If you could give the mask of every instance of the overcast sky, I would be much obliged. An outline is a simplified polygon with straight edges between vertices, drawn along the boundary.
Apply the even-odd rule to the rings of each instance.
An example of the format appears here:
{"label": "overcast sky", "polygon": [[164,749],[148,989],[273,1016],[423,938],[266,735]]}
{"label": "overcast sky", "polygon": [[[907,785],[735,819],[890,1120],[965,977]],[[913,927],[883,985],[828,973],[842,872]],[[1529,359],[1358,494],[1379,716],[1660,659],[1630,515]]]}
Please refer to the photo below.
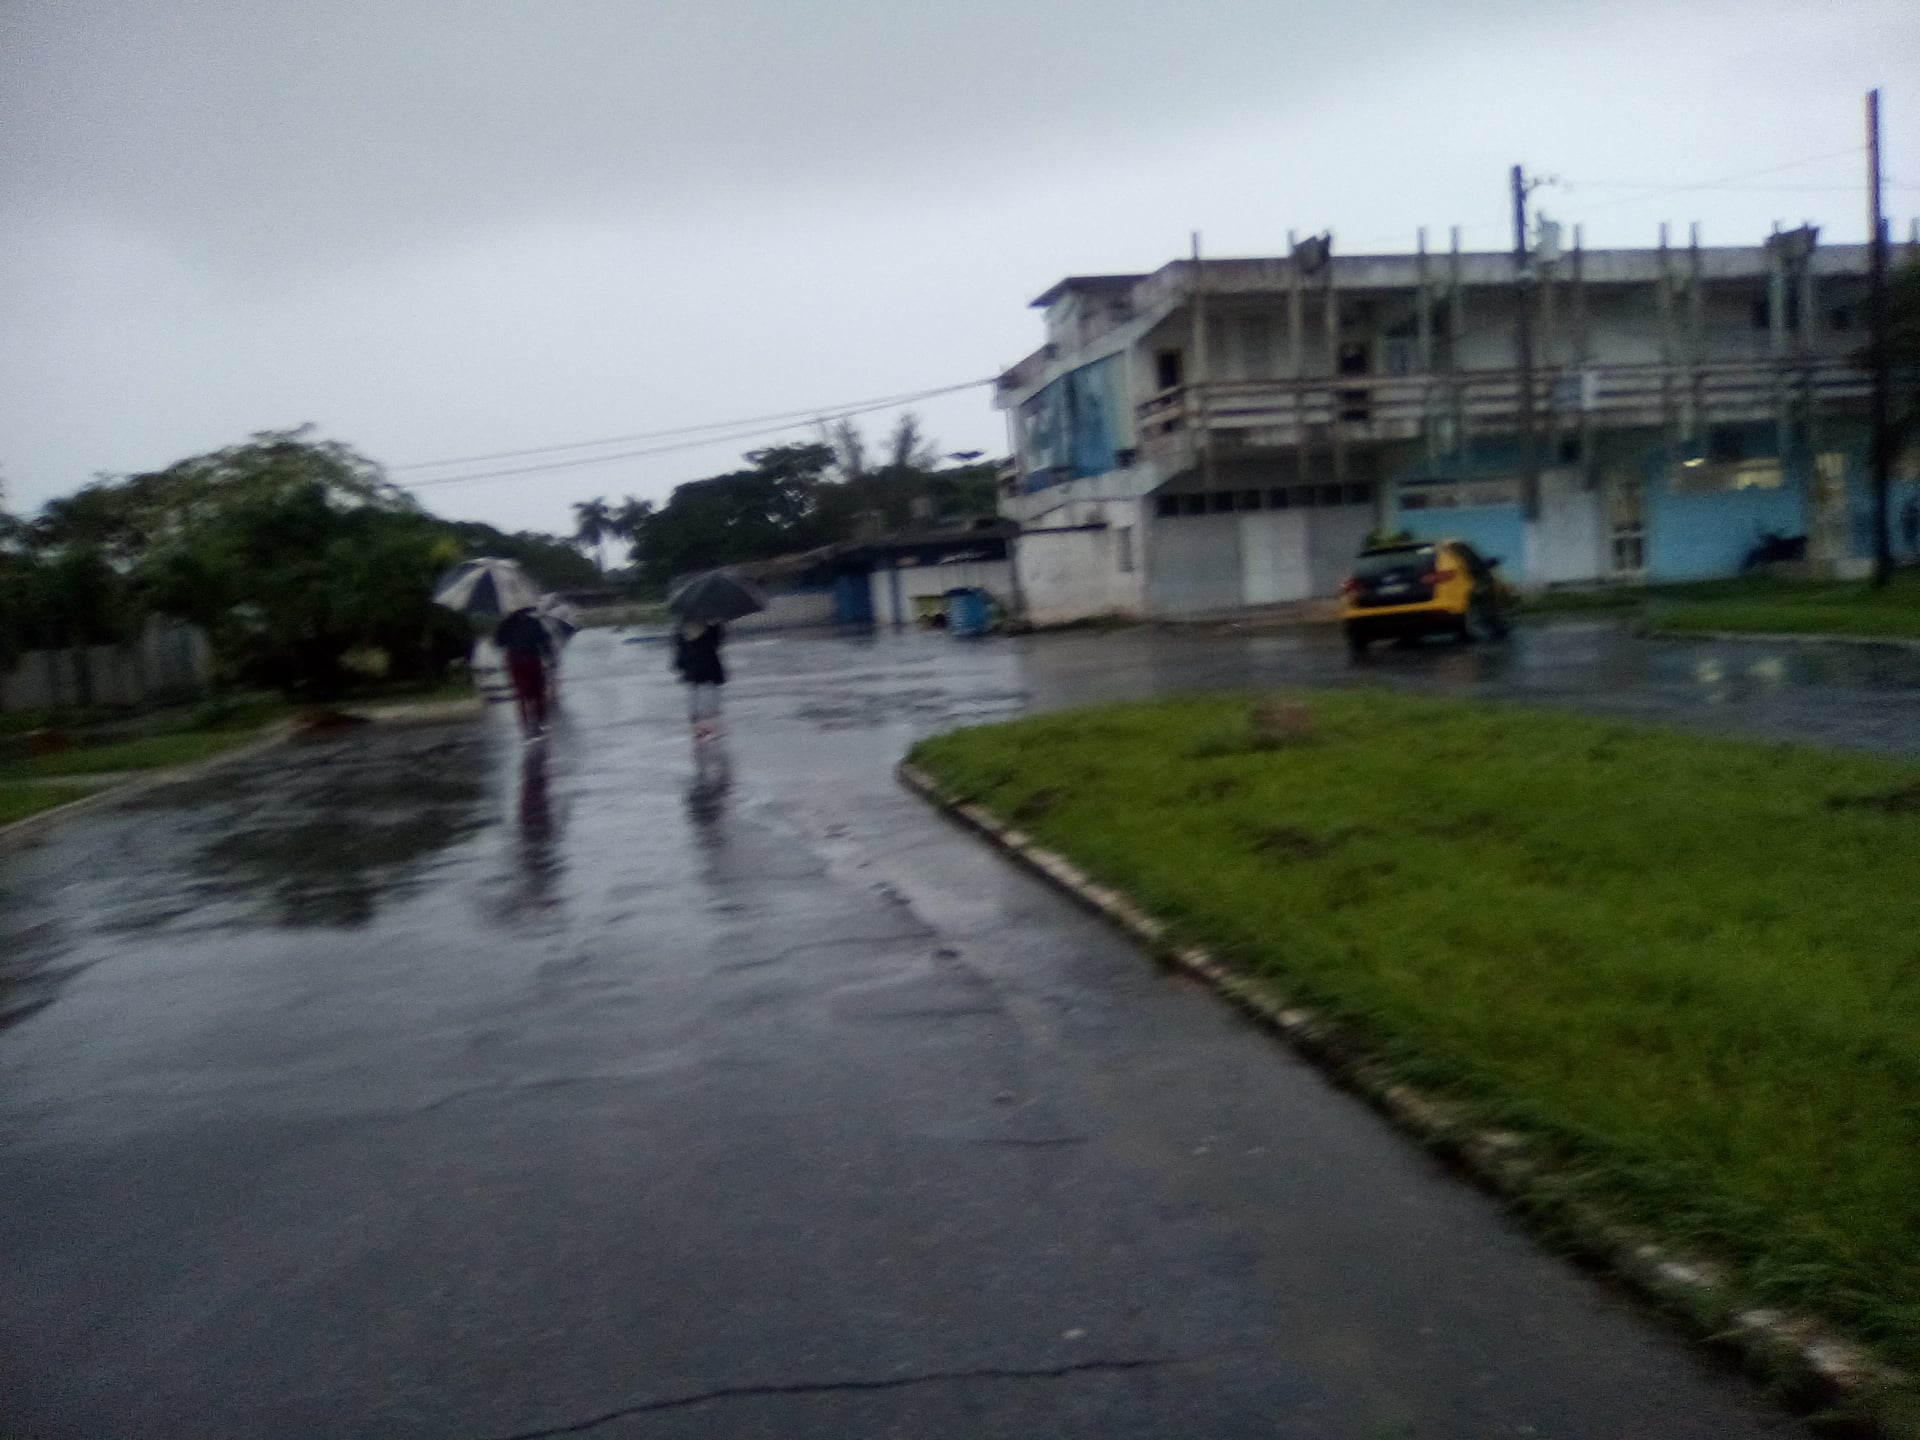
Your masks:
{"label": "overcast sky", "polygon": [[[1830,240],[1864,239],[1863,93],[1884,85],[1889,208],[1903,238],[1920,198],[1920,63],[1920,5],[1911,0],[1429,0],[1073,0],[713,0],[669,5],[638,0],[0,0],[0,470],[8,508],[25,512],[103,472],[148,470],[266,429],[311,423],[412,480],[447,474],[413,464],[817,408],[955,385],[990,375],[1040,343],[1030,299],[1064,273],[1151,269],[1184,253],[1196,228],[1209,255],[1280,253],[1288,230],[1333,230],[1337,251],[1404,250],[1459,223],[1471,249],[1507,246],[1507,166],[1559,176],[1535,201],[1597,244],[1652,244],[1660,220],[1702,222],[1706,243],[1754,243],[1776,222],[1816,221]],[[520,528],[570,529],[573,500],[665,495],[677,482],[721,471],[771,437],[419,490],[439,513]],[[1003,420],[981,388],[915,405],[945,449],[1005,450]]]}

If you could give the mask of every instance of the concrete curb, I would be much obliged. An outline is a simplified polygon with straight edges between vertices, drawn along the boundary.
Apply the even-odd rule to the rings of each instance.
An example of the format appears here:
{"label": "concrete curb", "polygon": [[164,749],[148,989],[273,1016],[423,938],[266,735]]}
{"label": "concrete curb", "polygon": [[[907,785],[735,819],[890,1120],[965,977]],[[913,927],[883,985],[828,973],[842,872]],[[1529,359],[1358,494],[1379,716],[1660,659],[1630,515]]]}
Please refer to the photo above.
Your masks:
{"label": "concrete curb", "polygon": [[1920,1386],[1813,1318],[1746,1306],[1730,1292],[1723,1270],[1711,1261],[1679,1254],[1566,1193],[1566,1186],[1530,1151],[1524,1136],[1483,1127],[1464,1105],[1420,1092],[1398,1079],[1337,1022],[1275,994],[1270,985],[1240,972],[1203,948],[1181,942],[1171,927],[982,807],[946,792],[926,771],[904,760],[896,773],[907,788],[1140,943],[1159,964],[1203,982],[1245,1015],[1363,1098],[1404,1132],[1453,1162],[1533,1224],[1598,1262],[1659,1308],[1680,1317],[1699,1338],[1731,1346],[1764,1377],[1803,1406],[1838,1411],[1858,1435],[1908,1440],[1920,1433]]}
{"label": "concrete curb", "polygon": [[[110,801],[126,799],[154,789],[192,779],[223,766],[256,756],[301,736],[304,732],[298,720],[288,719],[268,728],[255,740],[186,765],[140,772],[134,778],[107,782],[90,793],[0,826],[0,852],[26,843],[57,822]],[[486,704],[478,697],[414,703],[346,710],[340,712],[371,724],[386,726],[441,723],[483,713]],[[81,775],[66,783],[85,785],[90,777]]]}

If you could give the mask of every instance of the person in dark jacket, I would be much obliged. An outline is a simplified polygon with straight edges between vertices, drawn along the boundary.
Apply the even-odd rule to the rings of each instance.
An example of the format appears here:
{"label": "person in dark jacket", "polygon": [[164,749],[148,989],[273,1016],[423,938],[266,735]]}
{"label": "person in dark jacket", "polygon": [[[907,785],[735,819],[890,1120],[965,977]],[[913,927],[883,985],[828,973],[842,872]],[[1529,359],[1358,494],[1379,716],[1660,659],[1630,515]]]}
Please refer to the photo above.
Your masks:
{"label": "person in dark jacket", "polygon": [[724,640],[724,627],[717,623],[687,622],[675,632],[674,666],[689,689],[689,717],[695,740],[705,740],[719,733],[720,688],[727,681],[719,650]]}
{"label": "person in dark jacket", "polygon": [[526,742],[532,743],[545,735],[547,716],[547,667],[555,657],[553,642],[547,629],[531,608],[522,608],[511,613],[501,621],[494,634],[494,643],[501,650],[515,694],[520,722]]}

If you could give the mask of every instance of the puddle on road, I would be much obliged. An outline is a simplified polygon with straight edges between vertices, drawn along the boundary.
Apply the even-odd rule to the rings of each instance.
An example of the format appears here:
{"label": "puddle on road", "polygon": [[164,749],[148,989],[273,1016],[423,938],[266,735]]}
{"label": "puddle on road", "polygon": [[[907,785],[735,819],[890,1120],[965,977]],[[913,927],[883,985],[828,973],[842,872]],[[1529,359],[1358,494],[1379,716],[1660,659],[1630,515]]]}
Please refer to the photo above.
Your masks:
{"label": "puddle on road", "polygon": [[491,822],[491,762],[483,731],[471,728],[318,741],[284,752],[242,774],[208,776],[175,821],[183,844],[152,849],[152,855],[172,860],[137,878],[134,892],[116,894],[102,929],[122,933],[159,927],[202,929],[357,927],[370,923],[382,905],[415,892],[434,871],[433,859]]}

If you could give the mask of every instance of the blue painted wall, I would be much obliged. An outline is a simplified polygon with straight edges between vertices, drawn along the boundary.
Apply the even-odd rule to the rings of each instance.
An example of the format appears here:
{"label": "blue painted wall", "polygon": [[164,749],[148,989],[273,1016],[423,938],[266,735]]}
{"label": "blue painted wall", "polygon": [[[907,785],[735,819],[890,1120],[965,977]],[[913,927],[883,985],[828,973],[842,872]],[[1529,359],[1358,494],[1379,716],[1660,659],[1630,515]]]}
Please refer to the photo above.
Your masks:
{"label": "blue painted wall", "polygon": [[1501,559],[1505,573],[1520,579],[1523,554],[1523,524],[1518,505],[1401,512],[1397,513],[1395,525],[1420,540],[1460,539],[1465,541],[1487,559]]}
{"label": "blue painted wall", "polygon": [[[1646,577],[1654,582],[1703,579],[1734,575],[1763,532],[1805,535],[1811,456],[1789,455],[1779,488],[1684,493],[1675,491],[1670,473],[1683,457],[1669,450],[1657,433],[1643,431],[1602,436],[1602,464],[1635,466],[1642,478]],[[1461,538],[1488,555],[1502,557],[1511,578],[1522,579],[1523,527],[1518,505],[1421,510],[1400,510],[1400,482],[1429,477],[1423,461],[1392,477],[1393,525],[1422,540]],[[1847,429],[1843,421],[1838,431],[1827,429],[1816,449],[1845,453],[1851,554],[1872,554],[1871,498],[1863,430]],[[1445,477],[1462,480],[1515,474],[1519,465],[1515,446],[1497,439],[1477,442],[1473,452],[1448,465]],[[1767,459],[1776,456],[1778,434],[1772,424],[1755,424],[1718,437],[1744,459]],[[1905,554],[1899,516],[1909,496],[1920,497],[1920,481],[1895,481],[1892,490],[1892,539],[1897,556]]]}
{"label": "blue painted wall", "polygon": [[1657,581],[1713,578],[1737,573],[1744,558],[1765,531],[1797,536],[1806,532],[1804,490],[1795,478],[1789,478],[1778,490],[1750,490],[1693,495],[1672,493],[1665,483],[1649,482],[1645,495],[1647,576]]}

